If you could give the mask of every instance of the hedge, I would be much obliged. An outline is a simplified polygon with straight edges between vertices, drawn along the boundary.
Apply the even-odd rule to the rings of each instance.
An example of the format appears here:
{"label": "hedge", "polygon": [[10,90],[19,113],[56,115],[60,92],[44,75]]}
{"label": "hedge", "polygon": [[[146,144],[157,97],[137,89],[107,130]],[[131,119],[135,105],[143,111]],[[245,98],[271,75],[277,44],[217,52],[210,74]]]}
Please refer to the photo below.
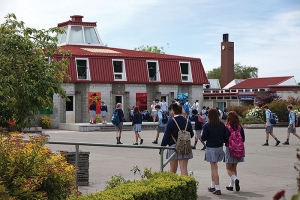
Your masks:
{"label": "hedge", "polygon": [[162,200],[170,200],[168,199],[177,200],[183,200],[181,199],[190,200],[197,200],[197,181],[193,177],[185,176],[179,176],[179,175],[166,172],[156,172],[148,179],[137,180],[131,181],[121,185],[115,187],[111,189],[107,189],[101,192],[96,193],[70,199],[73,200],[108,200],[106,199],[115,200],[153,200],[157,199]]}

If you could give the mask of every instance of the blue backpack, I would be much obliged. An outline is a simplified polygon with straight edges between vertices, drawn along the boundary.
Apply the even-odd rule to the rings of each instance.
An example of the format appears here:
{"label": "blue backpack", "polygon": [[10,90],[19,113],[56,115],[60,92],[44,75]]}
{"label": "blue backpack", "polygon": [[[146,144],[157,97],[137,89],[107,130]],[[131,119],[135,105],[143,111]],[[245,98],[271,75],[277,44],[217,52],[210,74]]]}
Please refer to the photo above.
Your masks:
{"label": "blue backpack", "polygon": [[190,104],[189,103],[185,103],[184,107],[184,111],[187,113],[189,113],[190,109]]}
{"label": "blue backpack", "polygon": [[113,113],[112,118],[112,124],[117,125],[120,123],[119,114],[118,116],[118,112],[116,109]]}

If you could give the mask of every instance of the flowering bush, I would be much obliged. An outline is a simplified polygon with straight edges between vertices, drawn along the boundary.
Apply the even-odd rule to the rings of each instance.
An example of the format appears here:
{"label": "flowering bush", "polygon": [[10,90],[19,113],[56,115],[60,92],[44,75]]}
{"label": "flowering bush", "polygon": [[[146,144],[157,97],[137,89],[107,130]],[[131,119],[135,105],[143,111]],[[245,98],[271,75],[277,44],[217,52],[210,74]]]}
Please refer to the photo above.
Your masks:
{"label": "flowering bush", "polygon": [[235,111],[239,116],[246,117],[242,115],[244,114],[243,113],[251,108],[253,108],[253,106],[230,106],[226,109],[228,109],[228,111]]}
{"label": "flowering bush", "polygon": [[29,141],[23,141],[21,133],[13,132],[6,135],[0,133],[0,199],[65,199],[69,197],[79,195],[75,181],[76,175],[76,168],[66,162],[65,157],[60,154],[53,154],[49,148],[45,145],[47,138],[41,135],[34,137],[31,136]]}
{"label": "flowering bush", "polygon": [[43,129],[47,129],[51,127],[52,121],[51,117],[46,116],[42,116],[40,120],[41,120],[41,126]]}
{"label": "flowering bush", "polygon": [[254,108],[248,110],[248,113],[247,113],[245,118],[252,118],[250,117],[258,118],[262,120],[264,119],[264,110],[262,108],[258,107],[254,107]]}

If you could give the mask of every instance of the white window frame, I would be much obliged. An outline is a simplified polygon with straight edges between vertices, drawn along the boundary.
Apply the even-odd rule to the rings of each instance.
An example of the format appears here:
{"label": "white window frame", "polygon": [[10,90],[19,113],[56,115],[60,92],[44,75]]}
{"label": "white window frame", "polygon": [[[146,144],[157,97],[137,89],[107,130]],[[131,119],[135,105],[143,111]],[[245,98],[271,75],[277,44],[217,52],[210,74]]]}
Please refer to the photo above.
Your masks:
{"label": "white window frame", "polygon": [[[181,76],[182,83],[183,82],[192,82],[193,81],[192,78],[192,74],[190,62],[186,62],[180,61],[179,64]],[[180,64],[183,63],[188,64],[188,72],[187,76],[186,74],[182,74],[181,69],[181,65]],[[183,80],[182,77],[185,76],[189,79],[187,80]]]}
{"label": "white window frame", "polygon": [[[124,81],[128,80],[126,78],[126,73],[125,60],[123,59],[112,59],[112,65],[113,71],[114,81]],[[123,62],[123,66],[122,66],[123,68],[122,73],[118,72],[115,73],[114,70],[114,64],[113,62],[115,61],[121,61]],[[122,79],[115,79],[115,75],[122,75]]]}
{"label": "white window frame", "polygon": [[[77,80],[90,80],[90,73],[89,62],[88,58],[75,58],[75,63],[77,78]],[[77,60],[86,60],[87,65],[86,68],[87,68],[86,71],[87,75],[86,73],[86,79],[79,79],[78,77],[77,64]]]}
{"label": "white window frame", "polygon": [[[146,60],[148,75],[149,81],[152,82],[160,82],[161,81],[160,76],[159,64],[157,60]],[[157,67],[156,72],[156,80],[155,81],[150,79],[149,69],[148,66],[148,62],[155,62],[156,64],[156,69]]]}

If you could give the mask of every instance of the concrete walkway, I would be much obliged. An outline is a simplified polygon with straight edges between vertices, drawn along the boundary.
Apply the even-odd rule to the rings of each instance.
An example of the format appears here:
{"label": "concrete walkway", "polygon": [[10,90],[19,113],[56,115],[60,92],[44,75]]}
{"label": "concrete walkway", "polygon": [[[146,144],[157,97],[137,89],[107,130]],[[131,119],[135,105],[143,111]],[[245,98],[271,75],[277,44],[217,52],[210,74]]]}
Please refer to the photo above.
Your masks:
{"label": "concrete walkway", "polygon": [[[275,148],[275,139],[270,139],[270,146],[264,148],[261,144],[265,142],[265,134],[263,129],[246,129],[246,155],[245,162],[238,165],[238,177],[240,181],[241,192],[233,192],[227,191],[225,187],[228,185],[230,180],[225,168],[225,163],[219,163],[219,171],[222,196],[216,196],[206,190],[210,185],[210,164],[204,161],[204,151],[200,150],[202,143],[198,144],[197,149],[193,151],[194,158],[190,160],[188,167],[188,171],[193,171],[194,176],[199,182],[198,199],[273,199],[274,194],[282,189],[286,190],[286,196],[289,200],[297,191],[297,186],[296,179],[297,173],[293,166],[296,161],[296,148],[300,147],[300,140],[291,134],[290,145],[286,146],[280,145]],[[125,179],[140,179],[140,175],[135,175],[130,171],[133,165],[137,165],[141,170],[152,167],[152,171],[159,171],[160,158],[157,150],[140,149],[99,147],[80,146],[80,150],[86,151],[90,151],[90,186],[79,187],[80,191],[85,194],[103,190],[107,181],[111,179],[111,176],[122,173]],[[115,132],[82,132],[59,130],[45,130],[44,132],[50,136],[50,140],[55,141],[68,141],[81,142],[104,143],[116,144]],[[144,140],[144,145],[153,146],[152,142],[155,137],[155,131],[144,131],[140,134]],[[122,135],[122,143],[131,145],[134,141],[134,133],[131,131],[125,131]],[[285,141],[286,133],[286,128],[274,127],[274,133],[282,143]],[[74,151],[75,147],[71,146],[53,145],[49,145],[53,151],[60,150]],[[168,171],[170,165],[166,165],[165,171]]]}

